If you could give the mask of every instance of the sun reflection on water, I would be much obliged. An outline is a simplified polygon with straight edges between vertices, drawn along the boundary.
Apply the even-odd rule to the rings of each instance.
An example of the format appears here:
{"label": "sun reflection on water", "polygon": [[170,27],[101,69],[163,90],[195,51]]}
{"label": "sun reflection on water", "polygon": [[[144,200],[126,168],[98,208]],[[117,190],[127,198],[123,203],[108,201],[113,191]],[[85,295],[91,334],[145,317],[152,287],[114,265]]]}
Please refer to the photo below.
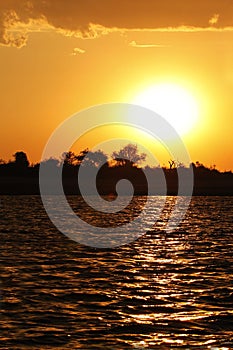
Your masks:
{"label": "sun reflection on water", "polygon": [[[78,245],[59,234],[50,224],[37,197],[17,198],[4,199],[3,218],[0,226],[1,232],[1,306],[2,312],[0,322],[1,336],[7,348],[14,350],[35,344],[35,348],[57,347],[64,349],[81,349],[86,348],[105,349],[127,349],[131,348],[146,349],[180,347],[189,348],[230,349],[232,344],[232,320],[233,316],[232,301],[233,292],[232,279],[232,253],[233,249],[232,234],[232,199],[227,197],[221,198],[194,198],[184,221],[174,233],[166,233],[163,229],[162,215],[157,224],[145,235],[131,244],[112,250],[97,250]],[[169,198],[163,213],[166,220],[174,200]],[[215,212],[218,219],[211,220]]]}

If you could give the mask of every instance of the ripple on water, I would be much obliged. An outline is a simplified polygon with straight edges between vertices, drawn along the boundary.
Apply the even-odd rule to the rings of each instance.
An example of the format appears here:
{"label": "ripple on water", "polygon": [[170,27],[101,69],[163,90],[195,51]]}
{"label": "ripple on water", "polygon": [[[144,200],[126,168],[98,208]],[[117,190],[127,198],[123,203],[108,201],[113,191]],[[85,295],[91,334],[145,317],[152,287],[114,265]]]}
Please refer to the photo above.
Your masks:
{"label": "ripple on water", "polygon": [[[232,235],[233,209],[233,199],[229,197],[194,197],[189,210],[184,221],[176,232],[167,234],[163,229],[163,217],[157,225],[145,235],[131,244],[112,250],[96,249],[82,246],[70,240],[56,230],[50,222],[37,196],[20,196],[12,197],[2,196],[1,201],[2,218],[0,225],[1,244],[0,251],[1,292],[0,349],[103,349],[168,348],[172,347],[197,348],[233,348],[233,287],[232,283],[233,243]],[[169,210],[169,199],[164,214],[165,220]],[[71,196],[70,200],[76,203],[77,198]]]}

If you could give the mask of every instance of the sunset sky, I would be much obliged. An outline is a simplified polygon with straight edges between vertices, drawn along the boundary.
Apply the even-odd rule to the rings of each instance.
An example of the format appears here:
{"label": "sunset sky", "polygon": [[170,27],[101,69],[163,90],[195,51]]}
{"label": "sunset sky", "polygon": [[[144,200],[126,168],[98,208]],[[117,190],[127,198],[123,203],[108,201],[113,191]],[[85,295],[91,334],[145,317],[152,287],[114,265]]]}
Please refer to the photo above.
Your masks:
{"label": "sunset sky", "polygon": [[[197,109],[196,120],[184,135],[183,139],[193,161],[199,161],[209,166],[215,164],[221,170],[233,170],[233,127],[233,0],[176,0],[67,0],[36,0],[32,1],[16,0],[0,0],[0,68],[1,90],[0,99],[1,133],[0,158],[7,160],[17,151],[22,150],[26,152],[31,162],[38,162],[48,138],[55,128],[68,117],[82,109],[98,104],[113,102],[137,103],[144,92],[157,86],[175,86],[186,92],[195,102]],[[87,136],[80,143],[80,147],[93,147],[93,136]]]}

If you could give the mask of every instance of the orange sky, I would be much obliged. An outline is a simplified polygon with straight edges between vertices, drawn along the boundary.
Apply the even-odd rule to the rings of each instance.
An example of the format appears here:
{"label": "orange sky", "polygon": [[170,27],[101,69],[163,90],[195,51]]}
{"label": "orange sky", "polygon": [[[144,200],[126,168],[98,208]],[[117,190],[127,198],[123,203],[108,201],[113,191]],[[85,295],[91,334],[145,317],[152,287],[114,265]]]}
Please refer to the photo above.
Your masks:
{"label": "orange sky", "polygon": [[[164,1],[147,0],[141,1],[114,0],[86,1],[36,0],[38,1],[2,0],[0,4],[0,63],[1,90],[0,99],[1,133],[0,157],[6,160],[10,159],[15,151],[25,150],[31,162],[39,161],[44,146],[52,131],[65,119],[81,109],[107,102],[132,102],[136,95],[153,85],[169,82],[176,84],[190,92],[199,105],[198,123],[183,138],[193,161],[199,160],[208,166],[215,163],[220,170],[233,170],[232,148],[233,84],[233,2],[228,0]],[[87,137],[80,147],[89,145]],[[90,137],[90,147],[93,146],[93,137]]]}

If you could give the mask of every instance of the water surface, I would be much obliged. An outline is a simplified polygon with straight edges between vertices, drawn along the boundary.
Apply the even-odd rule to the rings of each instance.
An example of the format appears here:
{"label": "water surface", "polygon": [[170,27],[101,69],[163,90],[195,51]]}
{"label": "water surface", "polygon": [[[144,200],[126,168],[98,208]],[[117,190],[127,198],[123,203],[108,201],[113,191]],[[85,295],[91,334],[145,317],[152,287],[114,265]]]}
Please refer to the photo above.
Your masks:
{"label": "water surface", "polygon": [[[133,243],[114,249],[96,249],[84,246],[70,240],[58,231],[50,222],[43,208],[39,196],[1,196],[0,249],[0,299],[0,349],[153,349],[188,348],[205,349],[211,348],[228,349],[233,348],[233,241],[232,237],[233,205],[233,197],[193,197],[189,210],[184,221],[175,232],[168,234],[164,232],[164,226],[174,203],[174,197],[169,197],[161,219],[154,228]],[[78,208],[77,198],[71,196],[70,201]],[[137,201],[144,201],[139,196]]]}

